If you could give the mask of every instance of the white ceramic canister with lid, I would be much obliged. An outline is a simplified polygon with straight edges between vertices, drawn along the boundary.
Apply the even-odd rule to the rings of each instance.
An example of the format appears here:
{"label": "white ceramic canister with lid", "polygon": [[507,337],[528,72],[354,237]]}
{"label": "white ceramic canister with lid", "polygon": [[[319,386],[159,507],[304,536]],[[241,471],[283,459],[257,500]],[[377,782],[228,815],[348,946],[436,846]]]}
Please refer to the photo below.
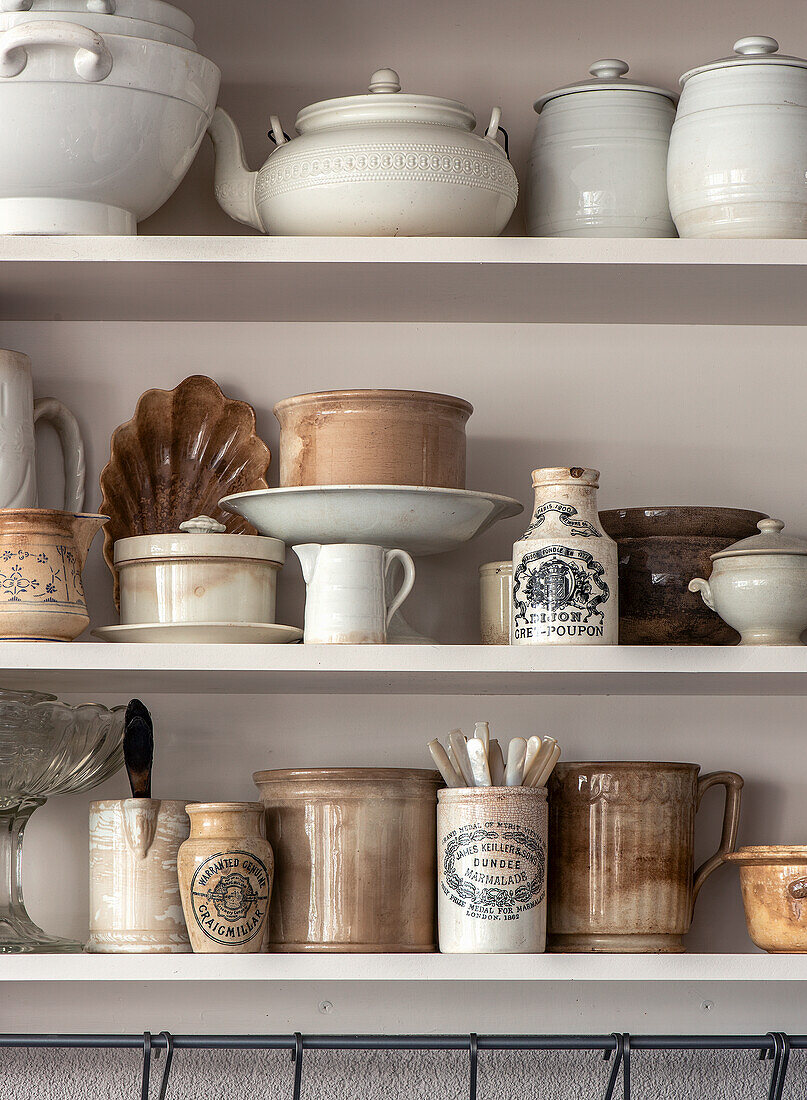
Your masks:
{"label": "white ceramic canister with lid", "polygon": [[767,37],[746,37],[735,43],[735,55],[693,69],[681,76],[682,91],[678,113],[672,130],[668,166],[668,187],[671,212],[681,237],[706,238],[807,238],[807,60],[779,55],[777,41]]}
{"label": "white ceramic canister with lid", "polygon": [[580,467],[539,469],[532,472],[532,480],[535,491],[535,506],[530,524],[521,540],[515,543],[513,553],[511,643],[517,645],[563,645],[588,644],[615,645],[618,641],[618,575],[617,544],[605,532],[599,520],[597,504],[600,471]]}
{"label": "white ceramic canister with lid", "polygon": [[180,524],[180,533],[136,536],[116,541],[114,548],[114,562],[120,577],[120,625],[223,622],[275,623],[277,575],[285,560],[285,544],[277,539],[258,535],[225,533],[225,527],[209,517],[203,516]]}
{"label": "white ceramic canister with lid", "polygon": [[628,64],[615,58],[596,61],[590,68],[591,79],[554,90],[538,99],[534,106],[538,117],[529,163],[527,217],[529,236],[621,237],[676,237],[667,197],[666,170],[669,137],[675,114],[676,93],[626,78]]}

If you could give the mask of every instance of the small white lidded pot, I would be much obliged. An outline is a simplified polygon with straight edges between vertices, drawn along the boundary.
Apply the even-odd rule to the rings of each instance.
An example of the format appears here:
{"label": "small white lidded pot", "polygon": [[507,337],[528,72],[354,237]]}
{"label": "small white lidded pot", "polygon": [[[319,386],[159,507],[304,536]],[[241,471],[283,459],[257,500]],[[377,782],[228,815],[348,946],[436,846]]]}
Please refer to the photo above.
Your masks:
{"label": "small white lidded pot", "polygon": [[227,534],[225,527],[209,517],[201,516],[181,524],[179,533],[136,536],[116,541],[114,548],[114,562],[120,577],[120,625],[230,622],[275,623],[277,575],[285,560],[285,543],[275,538],[246,534]]}
{"label": "small white lidded pot", "polygon": [[529,161],[527,227],[530,236],[619,237],[676,237],[676,231],[670,214],[666,182],[667,156],[677,94],[627,78],[628,64],[618,59],[603,59],[592,64],[589,79],[554,90],[539,98],[534,106],[538,118]]}
{"label": "small white lidded pot", "polygon": [[511,787],[446,788],[438,791],[437,831],[438,863],[438,924],[439,950],[444,953],[541,953],[545,951],[547,914],[546,909],[548,813],[546,788],[517,786]]}
{"label": "small white lidded pot", "polygon": [[741,634],[740,645],[800,645],[801,636],[807,628],[807,542],[781,534],[785,523],[775,519],[763,519],[758,524],[760,534],[740,541],[712,556],[713,567],[710,579],[696,578],[689,582],[690,592],[700,591],[704,603]]}

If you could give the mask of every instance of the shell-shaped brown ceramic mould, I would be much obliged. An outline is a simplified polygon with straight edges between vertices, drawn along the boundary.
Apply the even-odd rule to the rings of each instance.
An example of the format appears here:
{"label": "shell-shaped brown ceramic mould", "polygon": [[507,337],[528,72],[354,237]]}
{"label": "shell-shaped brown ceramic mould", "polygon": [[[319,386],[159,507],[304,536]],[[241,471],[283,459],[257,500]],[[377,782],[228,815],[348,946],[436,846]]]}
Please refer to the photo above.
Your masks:
{"label": "shell-shaped brown ceramic mould", "polygon": [[117,540],[137,535],[176,532],[182,522],[203,514],[216,518],[231,533],[251,533],[255,531],[242,517],[221,511],[217,503],[225,495],[268,487],[265,477],[272,456],[268,447],[257,435],[254,409],[247,403],[227,398],[210,377],[189,376],[172,391],[153,389],[141,394],[133,419],[117,428],[111,436],[111,458],[101,474],[102,510],[110,519],[105,529],[104,557],[115,579],[115,601],[118,606],[118,580],[113,563],[113,546]]}

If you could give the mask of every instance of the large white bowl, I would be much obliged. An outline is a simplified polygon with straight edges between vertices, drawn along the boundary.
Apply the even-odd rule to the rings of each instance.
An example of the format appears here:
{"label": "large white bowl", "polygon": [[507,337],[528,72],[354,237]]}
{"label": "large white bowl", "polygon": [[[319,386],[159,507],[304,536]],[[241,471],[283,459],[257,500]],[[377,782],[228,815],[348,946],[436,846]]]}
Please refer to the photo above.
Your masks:
{"label": "large white bowl", "polygon": [[171,196],[192,163],[213,113],[220,83],[220,69],[197,53],[154,41],[119,35],[100,35],[89,28],[55,20],[25,24],[0,33],[0,234],[134,234],[137,222],[149,216]]}
{"label": "large white bowl", "polygon": [[192,39],[195,29],[193,20],[184,12],[163,0],[0,0],[0,12],[10,13],[28,11],[58,13],[65,12],[102,14],[133,18],[171,28]]}
{"label": "large white bowl", "polygon": [[23,11],[0,14],[0,32],[22,24],[56,20],[88,27],[104,35],[121,35],[152,40],[180,47],[187,50],[196,51],[196,46],[192,38],[172,28],[141,20],[113,15],[71,12]]}
{"label": "large white bowl", "polygon": [[221,507],[244,517],[263,534],[279,538],[287,543],[368,543],[392,548],[399,547],[419,556],[456,550],[501,519],[513,517],[524,510],[519,501],[499,495],[460,489],[389,486],[304,486],[258,490],[230,495],[219,502]]}

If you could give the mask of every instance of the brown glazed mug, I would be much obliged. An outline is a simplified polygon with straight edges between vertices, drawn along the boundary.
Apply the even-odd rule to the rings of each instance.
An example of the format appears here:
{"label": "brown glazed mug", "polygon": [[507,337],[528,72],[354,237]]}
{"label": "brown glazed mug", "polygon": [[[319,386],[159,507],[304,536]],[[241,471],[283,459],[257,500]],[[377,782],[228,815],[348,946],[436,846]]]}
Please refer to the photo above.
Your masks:
{"label": "brown glazed mug", "polygon": [[[559,952],[683,952],[682,936],[689,930],[695,901],[704,881],[736,847],[743,778],[734,772],[715,772],[700,776],[700,766],[688,763],[626,762],[559,763],[549,783],[549,869],[548,950]],[[694,871],[695,816],[705,792],[715,784],[727,788],[721,840],[716,852]]]}

